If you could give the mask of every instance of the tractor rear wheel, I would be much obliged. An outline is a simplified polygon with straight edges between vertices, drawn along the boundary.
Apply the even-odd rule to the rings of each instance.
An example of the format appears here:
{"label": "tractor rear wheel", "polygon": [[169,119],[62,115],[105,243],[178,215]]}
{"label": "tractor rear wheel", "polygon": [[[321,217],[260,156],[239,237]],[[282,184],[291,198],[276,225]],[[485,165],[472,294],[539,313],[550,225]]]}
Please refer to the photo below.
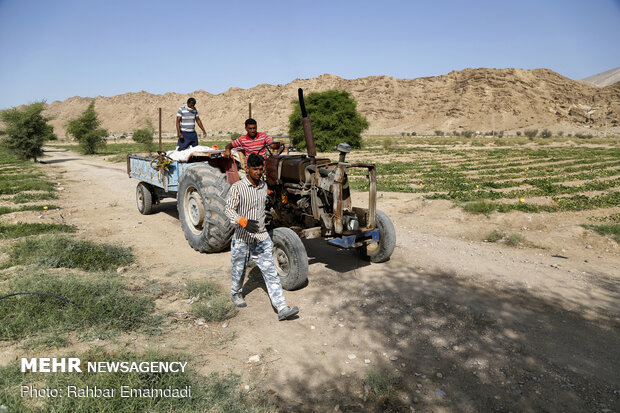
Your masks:
{"label": "tractor rear wheel", "polygon": [[226,205],[226,195],[230,187],[226,179],[226,175],[206,164],[195,164],[186,169],[180,179],[177,195],[177,207],[182,227],[189,244],[196,250],[202,252],[218,252],[228,247],[230,243],[234,227],[224,213]]}

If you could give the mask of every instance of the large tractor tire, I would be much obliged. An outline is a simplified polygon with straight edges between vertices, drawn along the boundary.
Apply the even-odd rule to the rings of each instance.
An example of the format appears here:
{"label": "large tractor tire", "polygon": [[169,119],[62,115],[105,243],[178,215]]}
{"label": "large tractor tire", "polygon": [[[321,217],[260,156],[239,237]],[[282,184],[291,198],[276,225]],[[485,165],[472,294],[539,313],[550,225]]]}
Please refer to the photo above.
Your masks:
{"label": "large tractor tire", "polygon": [[148,215],[152,213],[153,195],[153,190],[151,185],[144,182],[140,182],[136,188],[136,201],[137,207],[140,213],[144,215]]}
{"label": "large tractor tire", "polygon": [[226,179],[226,175],[206,164],[197,164],[187,168],[181,177],[177,194],[177,207],[181,223],[185,236],[189,243],[195,250],[208,253],[221,251],[229,246],[234,228],[225,214],[226,200],[226,195],[230,187]]}
{"label": "large tractor tire", "polygon": [[288,290],[295,290],[305,285],[308,277],[308,259],[306,249],[298,235],[293,230],[283,227],[270,230],[270,236],[274,245],[273,253],[274,263],[282,285],[283,289]]}
{"label": "large tractor tire", "polygon": [[394,250],[396,242],[396,238],[395,229],[391,220],[384,212],[377,210],[376,213],[376,224],[380,234],[379,242],[369,246],[365,246],[359,249],[360,255],[365,259],[375,263],[385,262],[390,258]]}

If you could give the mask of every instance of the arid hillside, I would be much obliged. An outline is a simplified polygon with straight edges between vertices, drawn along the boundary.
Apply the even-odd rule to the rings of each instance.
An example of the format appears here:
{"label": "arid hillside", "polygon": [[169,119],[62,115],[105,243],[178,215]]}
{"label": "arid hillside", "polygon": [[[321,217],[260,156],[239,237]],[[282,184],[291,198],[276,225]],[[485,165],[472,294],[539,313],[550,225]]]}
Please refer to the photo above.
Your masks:
{"label": "arid hillside", "polygon": [[583,81],[588,82],[597,86],[608,86],[620,81],[620,67],[616,67],[618,68],[613,69],[582,79]]}
{"label": "arid hillside", "polygon": [[[355,79],[345,79],[327,74],[311,79],[297,79],[286,85],[261,84],[250,89],[233,88],[216,95],[200,90],[188,94],[170,93],[159,95],[143,92],[95,98],[96,108],[104,127],[114,134],[129,133],[145,124],[148,118],[157,126],[157,107],[163,107],[163,132],[174,133],[176,110],[192,95],[198,100],[197,107],[207,131],[211,134],[243,131],[243,122],[248,114],[248,103],[252,103],[253,117],[258,120],[260,129],[272,134],[286,134],[288,127],[288,118],[293,109],[292,102],[297,96],[297,88],[302,87],[306,93],[335,89],[348,90],[358,103],[358,108],[370,123],[368,134],[399,134],[403,132],[431,133],[435,130],[451,131],[471,130],[478,131],[499,130],[512,131],[527,128],[548,128],[552,130],[575,131],[587,128],[605,132],[618,132],[620,128],[620,83],[601,88],[567,78],[547,69],[526,70],[516,69],[467,69],[440,76],[411,79],[400,79],[384,76],[377,76]],[[55,118],[52,122],[59,137],[64,137],[66,122],[79,115],[87,106],[91,98],[73,97],[61,102],[57,101],[49,105],[46,114]]]}

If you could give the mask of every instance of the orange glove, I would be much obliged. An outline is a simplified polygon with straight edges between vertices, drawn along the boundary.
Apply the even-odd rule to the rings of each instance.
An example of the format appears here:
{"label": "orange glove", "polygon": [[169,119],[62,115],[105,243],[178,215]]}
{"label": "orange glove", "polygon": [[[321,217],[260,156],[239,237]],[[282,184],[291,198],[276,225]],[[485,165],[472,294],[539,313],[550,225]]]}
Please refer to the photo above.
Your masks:
{"label": "orange glove", "polygon": [[258,231],[259,227],[258,225],[258,221],[254,220],[247,220],[246,218],[242,217],[238,220],[238,224],[245,228],[248,232],[253,233],[259,232]]}

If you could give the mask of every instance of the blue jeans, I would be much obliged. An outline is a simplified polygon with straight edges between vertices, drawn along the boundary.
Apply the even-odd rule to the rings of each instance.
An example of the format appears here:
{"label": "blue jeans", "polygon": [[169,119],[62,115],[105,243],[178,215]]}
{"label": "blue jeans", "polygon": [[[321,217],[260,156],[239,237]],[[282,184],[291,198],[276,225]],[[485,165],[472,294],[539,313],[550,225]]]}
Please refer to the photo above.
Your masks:
{"label": "blue jeans", "polygon": [[260,269],[264,279],[268,294],[273,306],[279,311],[287,306],[283,293],[280,280],[274,265],[273,256],[273,242],[269,237],[265,241],[249,243],[233,238],[231,244],[232,283],[231,290],[231,294],[238,294],[242,292],[242,287],[247,263],[251,258]]}
{"label": "blue jeans", "polygon": [[177,145],[179,151],[186,149],[191,146],[194,147],[198,145],[198,137],[196,132],[195,131],[191,132],[187,132],[183,131],[180,133],[182,133],[183,139],[178,139]]}

